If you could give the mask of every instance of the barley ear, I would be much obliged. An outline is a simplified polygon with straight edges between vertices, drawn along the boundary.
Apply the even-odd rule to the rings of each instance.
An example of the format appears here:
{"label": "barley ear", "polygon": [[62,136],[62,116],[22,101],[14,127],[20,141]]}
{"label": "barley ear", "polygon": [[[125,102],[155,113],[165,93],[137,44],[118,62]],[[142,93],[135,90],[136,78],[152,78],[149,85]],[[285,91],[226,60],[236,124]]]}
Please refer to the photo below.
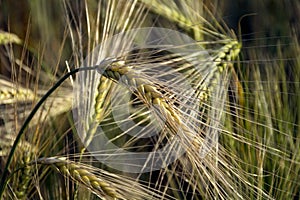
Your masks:
{"label": "barley ear", "polygon": [[94,174],[85,169],[81,163],[73,162],[69,161],[64,157],[51,157],[53,158],[49,158],[39,159],[38,163],[43,164],[51,165],[57,169],[61,174],[85,187],[101,198],[108,199],[123,199],[121,195],[118,194],[116,190],[111,184],[106,181],[101,179]]}

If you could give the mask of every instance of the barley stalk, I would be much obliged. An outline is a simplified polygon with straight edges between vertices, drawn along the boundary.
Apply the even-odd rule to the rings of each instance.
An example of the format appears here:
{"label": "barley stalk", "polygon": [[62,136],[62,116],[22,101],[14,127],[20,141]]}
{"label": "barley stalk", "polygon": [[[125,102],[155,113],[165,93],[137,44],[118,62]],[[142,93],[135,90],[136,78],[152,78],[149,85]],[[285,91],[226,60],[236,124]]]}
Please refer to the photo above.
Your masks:
{"label": "barley stalk", "polygon": [[24,199],[26,196],[28,192],[29,185],[33,175],[34,166],[33,168],[30,164],[29,166],[29,164],[34,156],[35,152],[32,151],[32,147],[30,147],[30,148],[20,152],[22,159],[21,163],[20,164],[24,166],[18,173],[20,174],[17,181],[15,181],[16,187],[15,186],[16,190],[15,193],[19,200],[20,199]]}

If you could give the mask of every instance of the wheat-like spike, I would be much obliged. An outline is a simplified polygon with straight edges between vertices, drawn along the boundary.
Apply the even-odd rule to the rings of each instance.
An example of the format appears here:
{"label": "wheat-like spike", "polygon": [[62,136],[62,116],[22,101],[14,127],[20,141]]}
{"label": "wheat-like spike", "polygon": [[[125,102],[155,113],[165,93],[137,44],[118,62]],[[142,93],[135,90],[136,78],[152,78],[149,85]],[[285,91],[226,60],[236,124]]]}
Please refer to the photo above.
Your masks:
{"label": "wheat-like spike", "polygon": [[[196,96],[202,101],[206,101],[211,92],[213,91],[217,83],[220,76],[228,67],[231,63],[231,61],[235,60],[239,53],[241,48],[241,44],[236,40],[229,40],[222,48],[218,50],[212,61],[207,61],[212,63],[209,66],[209,72],[202,80],[197,90],[200,94]],[[124,81],[128,83],[137,89],[142,95],[146,97],[149,103],[156,103],[165,107],[170,113],[178,122],[179,118],[170,107],[164,99],[165,98],[153,85],[150,81],[147,81],[129,72],[131,67],[125,67],[122,62],[114,62],[110,67],[106,69],[106,76],[118,80],[122,76],[129,78]],[[189,74],[196,73],[195,68],[188,71]]]}
{"label": "wheat-like spike", "polygon": [[33,101],[36,97],[36,96],[32,90],[24,88],[20,86],[16,86],[16,85],[10,82],[3,79],[0,79],[0,104],[10,104],[15,102],[26,101]]}
{"label": "wheat-like spike", "polygon": [[[160,91],[156,85],[150,81],[132,71],[133,66],[127,66],[124,61],[116,61],[108,65],[105,70],[99,67],[99,72],[104,76],[111,79],[116,82],[125,84],[131,91],[149,108],[154,106],[157,116],[155,116],[160,118],[160,124],[164,121],[168,129],[163,133],[165,134],[161,136],[161,140],[164,137],[172,137],[176,136],[181,142],[182,147],[189,148],[191,144],[199,148],[203,140],[200,135],[195,132],[190,126],[188,122],[182,118],[180,112],[175,105],[172,104],[170,99]],[[191,149],[191,151],[197,151],[196,147],[195,149]]]}
{"label": "wheat-like spike", "polygon": [[[117,60],[106,66],[106,68],[99,68],[98,71],[104,76],[113,80],[118,83],[123,83],[147,105],[158,105],[160,113],[163,113],[166,118],[166,124],[171,131],[173,136],[177,132],[176,128],[181,127],[183,132],[176,135],[180,137],[183,147],[192,147],[187,150],[186,155],[191,162],[190,164],[195,166],[196,176],[199,176],[199,180],[208,181],[210,182],[202,184],[207,185],[213,184],[213,189],[210,190],[214,191],[223,190],[231,193],[219,195],[221,196],[237,196],[241,197],[239,193],[236,195],[236,187],[231,184],[234,184],[234,179],[230,179],[230,177],[226,180],[228,173],[234,172],[229,168],[225,168],[226,171],[219,171],[219,166],[214,166],[214,162],[210,163],[208,160],[212,157],[205,158],[204,154],[208,153],[206,149],[210,150],[212,148],[203,148],[200,153],[199,157],[199,150],[203,145],[203,138],[198,132],[194,133],[185,119],[182,119],[182,116],[178,114],[176,107],[168,101],[168,97],[161,92],[154,83],[146,79],[140,74],[133,72],[134,66],[126,65],[124,61],[119,61]],[[219,77],[214,74],[217,73],[222,73],[228,66],[228,62],[235,58],[238,54],[240,49],[239,44],[235,41],[223,47],[213,60],[210,72],[213,73],[207,76],[204,83],[209,90],[205,92],[212,92],[216,86],[215,84],[209,85],[209,81],[216,81],[220,84]],[[218,110],[223,108],[215,108],[216,105],[223,105],[218,103],[212,108],[214,111],[212,118],[213,124],[204,124],[215,131],[220,129],[219,125],[215,125],[216,116],[221,116]],[[221,165],[225,165],[227,167],[226,159],[219,157],[219,152],[213,152],[212,155]],[[223,89],[222,87],[219,92],[222,97],[226,84]],[[197,131],[201,131],[199,127],[197,127]],[[215,136],[213,136],[211,140],[215,140]],[[214,102],[219,99],[213,99]],[[184,166],[188,168],[191,166]]]}
{"label": "wheat-like spike", "polygon": [[107,88],[111,88],[110,87],[112,83],[111,80],[108,79],[103,76],[100,79],[100,83],[98,85],[98,89],[97,87],[98,94],[96,95],[95,102],[96,100],[95,109],[95,113],[93,117],[94,118],[98,121],[101,121],[103,117],[103,108],[106,103],[104,99],[105,99],[109,92]]}
{"label": "wheat-like spike", "polygon": [[[37,152],[37,148],[32,144],[24,140],[22,140],[20,145],[18,147],[16,153],[18,156],[16,160],[15,159],[16,165],[20,167],[20,169],[16,172],[16,176],[13,176],[12,179],[13,191],[18,199],[24,199],[28,191],[30,185],[30,181],[32,180],[33,169],[34,169],[32,165],[28,164],[32,161],[32,159]],[[15,138],[13,135],[9,134],[1,134],[0,137],[0,157],[6,157],[9,153],[9,151],[14,142]]]}
{"label": "wheat-like spike", "polygon": [[[213,36],[220,38],[227,38],[227,36],[221,34],[217,31],[216,31],[214,26],[207,21],[201,14],[197,13],[191,8],[190,7],[187,13],[191,15],[197,15],[197,20],[200,20],[198,21],[191,21],[191,17],[187,17],[174,3],[169,4],[168,0],[166,2],[155,0],[139,0],[144,4],[152,11],[161,16],[163,16],[172,21],[176,23],[182,28],[186,30],[188,33],[191,29],[192,30],[194,35],[194,39],[198,41],[202,41],[203,39],[203,35],[206,35],[210,37]],[[204,10],[208,10],[205,7],[201,1],[201,6],[203,6]],[[183,3],[186,8],[188,8],[188,6]],[[208,28],[205,27],[204,24],[208,26]],[[219,24],[218,27],[220,28]]]}
{"label": "wheat-like spike", "polygon": [[107,104],[110,102],[107,100],[111,86],[112,86],[112,80],[109,79],[103,76],[102,75],[98,84],[96,98],[95,96],[94,114],[93,114],[91,123],[89,126],[86,138],[84,138],[84,145],[87,146],[89,145],[92,140],[94,135],[95,135],[98,124],[103,120],[105,113],[105,108],[107,108]]}
{"label": "wheat-like spike", "polygon": [[90,172],[86,169],[79,163],[72,162],[67,159],[68,158],[62,157],[52,157],[50,158],[43,158],[38,160],[38,163],[43,164],[52,165],[63,175],[79,183],[87,188],[97,195],[101,198],[116,199],[124,199],[121,195],[117,193],[116,189],[110,184],[106,181],[99,178],[94,174]]}
{"label": "wheat-like spike", "polygon": [[16,185],[17,185],[15,193],[18,198],[19,199],[23,199],[26,195],[28,191],[28,187],[31,179],[32,179],[32,175],[33,173],[34,167],[30,165],[29,164],[31,160],[34,156],[34,152],[32,152],[32,147],[30,147],[24,151],[24,150],[20,152],[22,155],[22,160],[21,164],[24,166],[19,172],[20,176],[18,177],[18,181],[16,181]]}
{"label": "wheat-like spike", "polygon": [[[182,127],[185,131],[185,135],[189,135],[190,137],[183,136],[186,138],[195,138],[193,132],[192,134],[190,129],[186,126],[187,124],[183,121],[178,113],[179,113],[174,105],[170,103],[167,96],[162,94],[158,89],[156,85],[149,80],[146,79],[139,74],[133,72],[134,66],[130,66],[126,65],[124,61],[114,61],[105,68],[106,69],[99,68],[99,72],[103,74],[104,76],[113,80],[116,82],[121,82],[125,83],[133,93],[137,94],[138,98],[144,102],[148,107],[153,106],[159,106],[159,114],[162,114],[166,119],[167,124],[169,128],[173,131],[177,132],[177,127]],[[210,69],[208,74],[204,77],[204,81],[200,81],[196,96],[201,102],[207,101],[208,97],[213,90],[217,83],[220,75],[228,65],[231,60],[235,58],[238,54],[240,49],[240,44],[235,40],[233,40],[219,50],[217,54],[212,61],[211,69]],[[194,142],[198,143],[197,147],[201,144],[201,140],[194,140]],[[108,64],[105,61],[104,64]]]}
{"label": "wheat-like spike", "polygon": [[[12,138],[15,132],[16,122],[18,122],[18,119],[22,118],[21,113],[24,114],[25,107],[31,108],[31,102],[33,102],[37,97],[37,96],[32,90],[25,88],[22,87],[4,79],[0,77],[0,138],[1,136],[8,132],[14,132],[11,134]],[[14,105],[18,104],[18,106]],[[24,106],[24,108],[21,107]],[[17,118],[16,116],[17,113]]]}
{"label": "wheat-like spike", "polygon": [[121,81],[126,84],[132,89],[134,93],[138,93],[140,98],[143,100],[146,105],[156,105],[160,107],[163,112],[169,119],[173,120],[178,123],[180,122],[180,118],[168,101],[166,97],[149,81],[143,78],[138,76],[137,74],[133,73],[130,66],[126,66],[123,61],[113,62],[113,63],[107,67],[103,73],[103,75],[117,82]]}
{"label": "wheat-like spike", "polygon": [[221,74],[223,73],[225,69],[227,69],[231,62],[232,61],[236,59],[239,53],[241,48],[241,44],[237,41],[235,40],[231,40],[224,46],[219,50],[218,51],[217,55],[213,58],[210,71],[204,79],[204,82],[201,82],[201,83],[198,87],[199,94],[197,96],[202,100],[207,100],[211,93],[213,91],[217,84]]}
{"label": "wheat-like spike", "polygon": [[[157,191],[152,190],[148,187],[142,185],[129,177],[125,177],[114,174],[98,168],[78,162],[71,161],[66,157],[49,157],[47,158],[41,158],[37,160],[37,164],[50,165],[55,167],[62,175],[75,181],[82,185],[94,193],[102,199],[133,199],[137,200],[148,199],[152,199],[157,200],[162,198],[161,193]],[[164,199],[174,199],[165,194]]]}

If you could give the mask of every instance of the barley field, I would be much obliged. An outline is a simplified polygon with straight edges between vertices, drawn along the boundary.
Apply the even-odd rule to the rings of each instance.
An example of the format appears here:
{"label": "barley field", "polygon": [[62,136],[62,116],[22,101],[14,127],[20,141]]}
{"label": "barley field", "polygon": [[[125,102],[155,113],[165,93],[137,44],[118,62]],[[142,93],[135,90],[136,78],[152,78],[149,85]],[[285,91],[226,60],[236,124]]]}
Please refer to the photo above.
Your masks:
{"label": "barley field", "polygon": [[300,199],[300,77],[300,2],[293,0],[280,1],[270,0],[254,1],[238,0],[85,0],[80,1],[64,0],[39,0],[17,1],[1,0],[0,6],[0,199],[197,199]]}

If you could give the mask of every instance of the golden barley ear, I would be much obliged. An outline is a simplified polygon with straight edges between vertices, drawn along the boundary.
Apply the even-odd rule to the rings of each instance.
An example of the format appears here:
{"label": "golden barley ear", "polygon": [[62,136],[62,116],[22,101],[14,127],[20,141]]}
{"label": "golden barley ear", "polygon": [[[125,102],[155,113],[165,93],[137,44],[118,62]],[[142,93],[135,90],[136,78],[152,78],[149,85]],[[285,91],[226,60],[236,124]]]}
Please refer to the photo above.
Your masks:
{"label": "golden barley ear", "polygon": [[[46,165],[50,165],[54,167],[63,175],[67,178],[69,178],[83,186],[85,188],[91,191],[101,198],[106,199],[134,199],[138,200],[147,199],[161,199],[163,194],[139,183],[132,179],[128,177],[123,177],[92,166],[93,165],[87,165],[80,162],[69,161],[67,157],[50,157],[48,158],[42,158],[37,160],[38,164]],[[168,196],[165,196],[165,199],[174,199]]]}

